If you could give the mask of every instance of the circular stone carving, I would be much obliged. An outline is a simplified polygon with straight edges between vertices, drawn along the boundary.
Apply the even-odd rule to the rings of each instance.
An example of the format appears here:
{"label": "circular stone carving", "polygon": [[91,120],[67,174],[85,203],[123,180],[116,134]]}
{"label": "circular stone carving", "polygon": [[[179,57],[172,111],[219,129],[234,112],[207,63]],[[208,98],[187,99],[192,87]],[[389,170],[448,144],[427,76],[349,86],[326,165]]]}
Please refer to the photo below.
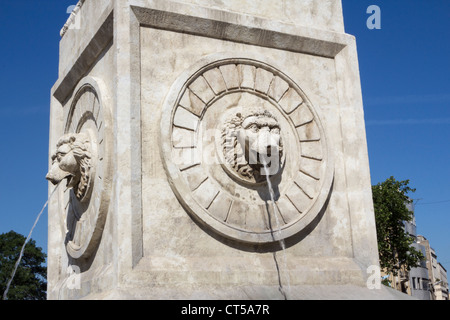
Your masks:
{"label": "circular stone carving", "polygon": [[309,225],[321,212],[330,194],[334,173],[332,157],[328,147],[326,134],[318,113],[301,89],[285,73],[260,59],[248,58],[234,58],[216,59],[210,57],[203,60],[180,77],[172,87],[165,101],[161,126],[161,143],[165,167],[173,190],[180,202],[190,215],[203,225],[228,238],[248,243],[269,243],[293,236]]}
{"label": "circular stone carving", "polygon": [[67,137],[80,140],[80,136],[84,141],[84,149],[89,155],[89,163],[84,186],[81,182],[76,186],[70,186],[70,179],[66,186],[60,186],[60,197],[61,211],[66,213],[63,216],[63,225],[66,236],[65,243],[68,254],[74,259],[87,258],[96,250],[99,244],[107,215],[109,202],[110,179],[109,166],[109,140],[111,136],[109,124],[109,115],[105,94],[105,87],[100,81],[87,76],[80,82],[70,103],[63,137],[60,141]]}

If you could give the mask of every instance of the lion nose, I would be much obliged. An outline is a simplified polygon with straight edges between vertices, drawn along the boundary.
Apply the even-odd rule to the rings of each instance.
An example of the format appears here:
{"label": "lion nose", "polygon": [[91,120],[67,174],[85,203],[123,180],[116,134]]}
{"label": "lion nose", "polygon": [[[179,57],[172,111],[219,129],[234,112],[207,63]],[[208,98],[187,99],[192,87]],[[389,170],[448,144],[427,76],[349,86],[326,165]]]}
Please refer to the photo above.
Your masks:
{"label": "lion nose", "polygon": [[52,183],[54,185],[56,185],[61,181],[71,175],[70,174],[70,173],[60,169],[58,163],[54,163],[51,168],[47,175],[46,174],[46,179]]}
{"label": "lion nose", "polygon": [[58,179],[50,174],[49,172],[46,176],[46,180],[50,181],[53,185],[57,185],[60,181],[58,181]]}
{"label": "lion nose", "polygon": [[260,152],[265,154],[269,156],[277,151],[279,147],[279,141],[272,136],[269,132],[263,132],[260,137],[259,142],[259,148]]}

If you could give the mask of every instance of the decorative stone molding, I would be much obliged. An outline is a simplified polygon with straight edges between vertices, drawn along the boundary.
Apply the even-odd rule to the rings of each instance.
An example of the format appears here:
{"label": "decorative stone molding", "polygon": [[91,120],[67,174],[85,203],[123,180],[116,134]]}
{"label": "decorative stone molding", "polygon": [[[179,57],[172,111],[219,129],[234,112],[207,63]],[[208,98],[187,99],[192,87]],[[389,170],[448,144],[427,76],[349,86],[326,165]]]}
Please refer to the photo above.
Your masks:
{"label": "decorative stone molding", "polygon": [[58,141],[54,155],[52,156],[53,164],[47,176],[48,180],[55,184],[67,178],[66,190],[60,189],[59,198],[62,226],[66,235],[65,245],[68,253],[73,259],[88,258],[99,244],[108,209],[110,193],[110,174],[109,157],[111,138],[108,105],[108,97],[100,80],[88,77],[81,80],[69,105],[64,134]]}
{"label": "decorative stone molding", "polygon": [[79,1],[75,7],[70,14],[69,18],[68,19],[64,25],[60,32],[60,36],[63,37],[69,28],[75,23],[76,23],[77,15],[83,5],[86,0],[79,0]]}
{"label": "decorative stone molding", "polygon": [[[265,58],[246,55],[218,54],[203,59],[179,78],[172,87],[164,105],[161,127],[161,143],[165,166],[173,190],[184,207],[194,219],[222,236],[242,242],[253,243],[269,243],[290,237],[302,231],[320,216],[330,195],[334,174],[334,167],[326,133],[321,123],[319,112],[311,103],[298,85],[272,63],[264,62]],[[257,156],[252,159],[252,155],[264,153],[251,146],[259,137],[250,138],[244,127],[257,130],[265,127],[266,141],[275,141],[270,156],[278,165],[270,169],[269,178],[274,190],[276,205],[272,206],[265,175],[262,171],[262,165]]]}

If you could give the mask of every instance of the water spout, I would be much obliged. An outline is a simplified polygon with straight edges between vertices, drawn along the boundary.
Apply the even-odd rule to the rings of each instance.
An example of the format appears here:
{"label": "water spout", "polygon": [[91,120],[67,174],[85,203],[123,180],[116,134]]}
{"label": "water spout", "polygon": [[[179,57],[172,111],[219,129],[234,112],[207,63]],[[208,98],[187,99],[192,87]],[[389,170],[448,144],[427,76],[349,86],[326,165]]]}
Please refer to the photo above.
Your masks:
{"label": "water spout", "polygon": [[28,242],[30,241],[32,233],[45,209],[48,205],[51,198],[58,188],[58,187],[60,183],[59,182],[49,196],[46,202],[41,210],[38,215],[33,226],[30,231],[30,232],[23,245],[20,252],[19,257],[17,261],[11,274],[10,279],[7,284],[6,288],[3,294],[3,300],[7,300],[7,297],[10,286],[14,278],[15,274],[23,256],[25,247]]}
{"label": "water spout", "polygon": [[[278,212],[276,204],[274,190],[270,178],[270,172],[268,166],[268,162],[265,157],[261,157],[261,158],[269,192],[276,224],[276,231],[279,243],[283,252],[283,259],[284,269],[286,273],[286,279],[288,288],[290,291],[290,283],[288,271],[287,266],[286,247],[285,242],[281,234],[281,225],[278,216]],[[279,266],[276,257],[276,251],[273,252],[275,262],[277,269],[279,280],[279,290],[287,301],[288,298],[283,286]],[[270,214],[268,209],[269,219],[270,221]],[[275,240],[275,237],[272,233],[272,235]],[[273,234],[273,229],[271,229],[271,230]]]}

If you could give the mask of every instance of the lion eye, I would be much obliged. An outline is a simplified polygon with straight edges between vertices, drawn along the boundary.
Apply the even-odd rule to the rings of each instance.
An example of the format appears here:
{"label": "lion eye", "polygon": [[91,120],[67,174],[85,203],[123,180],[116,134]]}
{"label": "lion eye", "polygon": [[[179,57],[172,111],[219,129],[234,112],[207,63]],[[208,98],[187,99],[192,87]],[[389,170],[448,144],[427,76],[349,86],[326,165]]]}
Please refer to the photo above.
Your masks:
{"label": "lion eye", "polygon": [[253,132],[257,132],[259,131],[259,127],[255,124],[253,124],[251,125],[247,128]]}
{"label": "lion eye", "polygon": [[271,132],[275,134],[279,134],[280,132],[280,128],[276,127],[272,127],[274,128],[271,128]]}
{"label": "lion eye", "polygon": [[56,155],[56,160],[57,158],[58,162],[62,161],[60,160],[67,154],[60,152],[59,151]]}

